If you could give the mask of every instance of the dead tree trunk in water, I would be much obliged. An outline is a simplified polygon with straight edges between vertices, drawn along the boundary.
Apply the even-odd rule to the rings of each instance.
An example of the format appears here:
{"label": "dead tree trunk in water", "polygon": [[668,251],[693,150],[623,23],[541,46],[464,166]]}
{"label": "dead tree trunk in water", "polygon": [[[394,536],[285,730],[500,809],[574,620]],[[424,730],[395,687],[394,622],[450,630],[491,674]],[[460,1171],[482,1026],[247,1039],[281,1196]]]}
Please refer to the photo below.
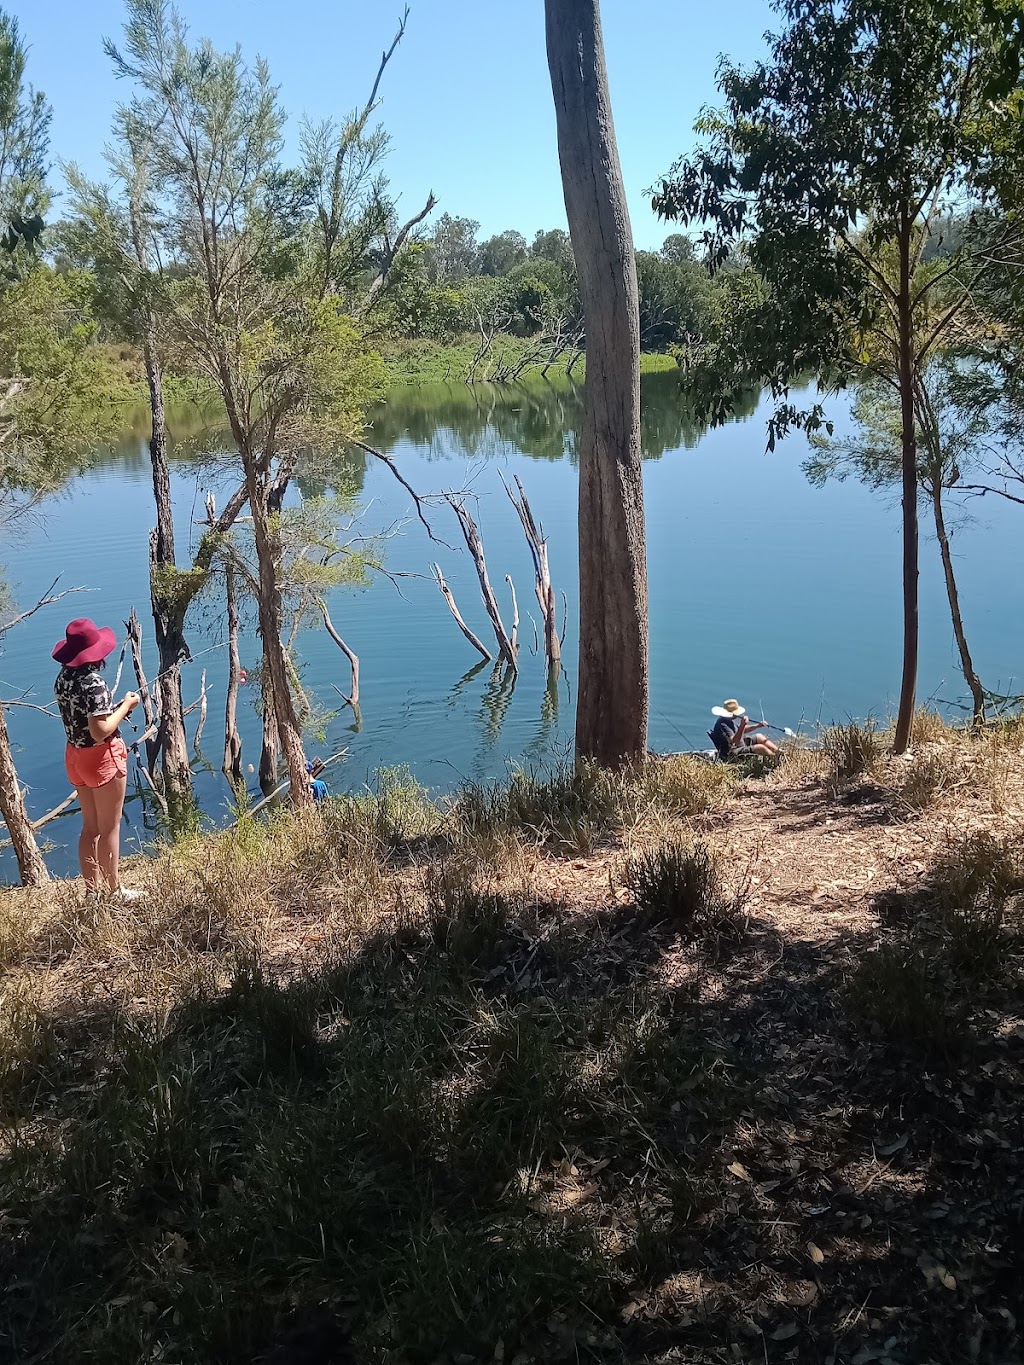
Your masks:
{"label": "dead tree trunk in water", "polygon": [[458,607],[453,594],[443,575],[439,564],[435,562],[433,566],[437,583],[442,594],[459,628],[465,637],[482,656],[484,660],[489,662],[492,658],[491,653],[465,622]]}
{"label": "dead tree trunk in water", "polygon": [[358,655],[348,646],[335,627],[324,598],[317,598],[317,604],[321,612],[325,627],[330,636],[348,660],[351,671],[351,692],[345,699],[358,719],[360,710],[360,663]]}
{"label": "dead tree trunk in water", "polygon": [[222,769],[234,787],[242,783],[242,745],[237,726],[237,703],[241,672],[238,643],[239,623],[234,565],[229,559],[225,567],[229,671],[225,715],[225,745]]}
{"label": "dead tree trunk in water", "polygon": [[646,757],[649,698],[647,593],[640,432],[640,340],[638,292],[634,251],[610,105],[598,0],[546,0],[546,35],[566,211],[584,306],[586,342],[585,412],[579,452],[580,649],[576,736],[576,757],[614,766]]}
{"label": "dead tree trunk in water", "polygon": [[476,569],[485,608],[494,630],[499,649],[499,655],[515,672],[518,668],[517,647],[505,627],[489,578],[482,539],[475,521],[463,502],[455,496],[448,494],[447,500],[455,513]]}
{"label": "dead tree trunk in water", "polygon": [[534,563],[535,571],[535,590],[543,621],[545,654],[549,667],[560,663],[561,647],[557,624],[555,595],[551,579],[547,539],[535,521],[521,481],[515,476],[518,498],[501,475],[504,487],[521,520]]}
{"label": "dead tree trunk in water", "polygon": [[49,875],[25,808],[24,797],[14,762],[4,708],[0,705],[0,810],[9,833],[14,850],[22,882],[26,886],[39,886],[49,881]]}

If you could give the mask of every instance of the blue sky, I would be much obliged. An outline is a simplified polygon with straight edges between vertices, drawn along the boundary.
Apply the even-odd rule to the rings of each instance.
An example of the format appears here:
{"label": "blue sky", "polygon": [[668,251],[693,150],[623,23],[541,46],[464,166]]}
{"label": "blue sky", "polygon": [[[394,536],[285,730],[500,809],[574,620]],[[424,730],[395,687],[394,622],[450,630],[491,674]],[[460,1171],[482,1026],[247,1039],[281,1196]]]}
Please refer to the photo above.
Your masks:
{"label": "blue sky", "polygon": [[[482,236],[511,227],[531,236],[536,230],[565,224],[544,44],[542,0],[412,0],[407,34],[386,75],[381,116],[393,139],[388,172],[402,209],[412,214],[433,188],[443,211],[480,220]],[[602,8],[614,114],[637,246],[656,247],[670,230],[652,214],[644,192],[692,142],[692,124],[702,106],[715,100],[714,74],[720,52],[745,62],[757,56],[773,17],[765,0],[735,0],[726,8],[680,0],[603,0]],[[300,115],[341,115],[366,99],[380,54],[394,34],[403,0],[293,0],[269,5],[243,0],[178,0],[193,37],[209,36],[219,48],[240,44],[246,54],[266,57],[295,129]],[[30,46],[29,78],[53,104],[53,159],[76,160],[88,173],[99,174],[112,110],[126,90],[112,75],[100,43],[104,36],[120,37],[123,9],[120,0],[7,0]]]}

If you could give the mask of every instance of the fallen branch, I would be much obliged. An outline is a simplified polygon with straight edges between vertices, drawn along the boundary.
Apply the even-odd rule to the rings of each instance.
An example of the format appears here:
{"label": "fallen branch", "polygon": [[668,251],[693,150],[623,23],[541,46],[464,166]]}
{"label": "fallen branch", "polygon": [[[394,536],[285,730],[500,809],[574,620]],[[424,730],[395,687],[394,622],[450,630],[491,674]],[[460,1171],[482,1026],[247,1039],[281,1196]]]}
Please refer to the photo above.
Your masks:
{"label": "fallen branch", "polygon": [[510,641],[513,652],[517,655],[518,651],[519,612],[516,592],[513,580],[510,575],[506,574],[505,580],[510,589],[513,614]]}
{"label": "fallen branch", "polygon": [[[244,814],[250,816],[255,815],[289,787],[291,778],[287,778],[278,784],[259,801]],[[348,746],[315,765],[313,776],[318,776],[331,764],[348,754]],[[237,819],[229,828],[234,828],[238,823]]]}
{"label": "fallen branch", "polygon": [[433,566],[438,585],[459,628],[470,643],[482,656],[484,661],[491,661],[493,655],[465,622],[458,608],[453,595],[443,575],[439,565],[436,562]]}

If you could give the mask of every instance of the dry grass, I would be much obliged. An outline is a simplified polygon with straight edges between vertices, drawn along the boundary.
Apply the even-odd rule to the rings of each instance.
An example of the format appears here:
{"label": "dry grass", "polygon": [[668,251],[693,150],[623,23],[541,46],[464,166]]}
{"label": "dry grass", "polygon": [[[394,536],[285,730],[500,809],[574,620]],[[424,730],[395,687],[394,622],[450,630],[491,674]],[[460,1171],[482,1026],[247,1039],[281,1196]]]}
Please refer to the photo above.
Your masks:
{"label": "dry grass", "polygon": [[[906,1331],[902,1358],[936,1358],[948,1330],[919,1272],[892,1248],[932,1245],[934,1223],[913,1191],[948,1153],[961,1208],[998,1210],[1014,1197],[1016,1166],[972,1166],[976,1126],[964,1111],[962,1146],[948,1097],[977,1078],[956,1068],[1002,1063],[997,1040],[1019,1025],[1024,863],[1019,847],[1024,726],[1002,724],[976,739],[925,719],[911,761],[879,753],[841,785],[837,773],[857,743],[829,752],[790,748],[762,778],[680,755],[615,776],[587,771],[467,790],[438,805],[400,774],[384,774],[375,793],[184,842],[130,868],[150,899],[134,907],[87,906],[73,883],[0,896],[0,1261],[10,1287],[0,1303],[0,1329],[15,1359],[252,1363],[298,1314],[297,1331],[322,1340],[321,1365],[351,1333],[365,1362],[656,1361],[681,1340],[692,1363],[764,1359],[764,1342],[792,1340],[807,1359],[825,1359],[840,1331],[850,1358]],[[944,1254],[980,1267],[967,1308],[990,1323],[979,1362],[1014,1359],[994,1262],[1002,1233],[961,1217]],[[903,1187],[862,1162],[895,1094],[917,1124]],[[987,1129],[1010,1134],[1021,1097],[1006,1072],[999,1096],[985,1095]],[[856,1317],[868,1294],[899,1285],[900,1319]],[[864,1189],[846,1225],[835,1190]],[[807,1242],[826,1246],[825,1271],[807,1268]]]}

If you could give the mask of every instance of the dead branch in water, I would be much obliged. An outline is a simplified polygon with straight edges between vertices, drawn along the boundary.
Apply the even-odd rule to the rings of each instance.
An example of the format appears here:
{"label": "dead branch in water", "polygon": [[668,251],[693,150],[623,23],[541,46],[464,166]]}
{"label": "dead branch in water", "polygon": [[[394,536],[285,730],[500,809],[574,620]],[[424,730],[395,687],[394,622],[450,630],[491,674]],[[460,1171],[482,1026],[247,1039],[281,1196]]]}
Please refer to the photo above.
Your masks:
{"label": "dead branch in water", "polygon": [[133,666],[139,690],[147,732],[151,731],[154,737],[146,740],[146,752],[148,776],[152,778],[161,747],[161,739],[156,709],[142,661],[142,627],[136,612],[133,606],[126,624],[127,637],[131,652]]}
{"label": "dead branch in water", "polygon": [[488,574],[482,539],[475,521],[461,498],[453,494],[447,494],[446,499],[455,513],[476,569],[485,608],[495,633],[500,655],[514,671],[518,671],[517,650],[504,625]]}
{"label": "dead branch in water", "polygon": [[544,629],[545,656],[549,665],[560,663],[561,643],[557,626],[555,596],[549,567],[548,541],[542,526],[538,527],[529,504],[521,480],[516,475],[515,480],[518,495],[512,490],[499,471],[503,486],[521,521],[534,564],[535,572],[535,590],[541,613]]}
{"label": "dead branch in water", "polygon": [[207,717],[207,700],[206,673],[205,668],[201,675],[201,683],[199,703],[199,718],[193,743],[193,747],[197,756],[201,756],[200,744]]}
{"label": "dead branch in water", "polygon": [[360,698],[360,663],[358,655],[351,649],[340,635],[332,622],[325,600],[318,597],[316,601],[322,615],[325,628],[330,636],[349,661],[351,672],[351,694],[346,697],[341,693],[347,704],[351,706],[354,712],[358,713]]}
{"label": "dead branch in water", "polygon": [[467,625],[462,617],[450,588],[444,578],[439,565],[436,562],[433,566],[438,585],[458,626],[466,638],[481,655],[485,661],[490,661],[493,657],[487,648]]}

